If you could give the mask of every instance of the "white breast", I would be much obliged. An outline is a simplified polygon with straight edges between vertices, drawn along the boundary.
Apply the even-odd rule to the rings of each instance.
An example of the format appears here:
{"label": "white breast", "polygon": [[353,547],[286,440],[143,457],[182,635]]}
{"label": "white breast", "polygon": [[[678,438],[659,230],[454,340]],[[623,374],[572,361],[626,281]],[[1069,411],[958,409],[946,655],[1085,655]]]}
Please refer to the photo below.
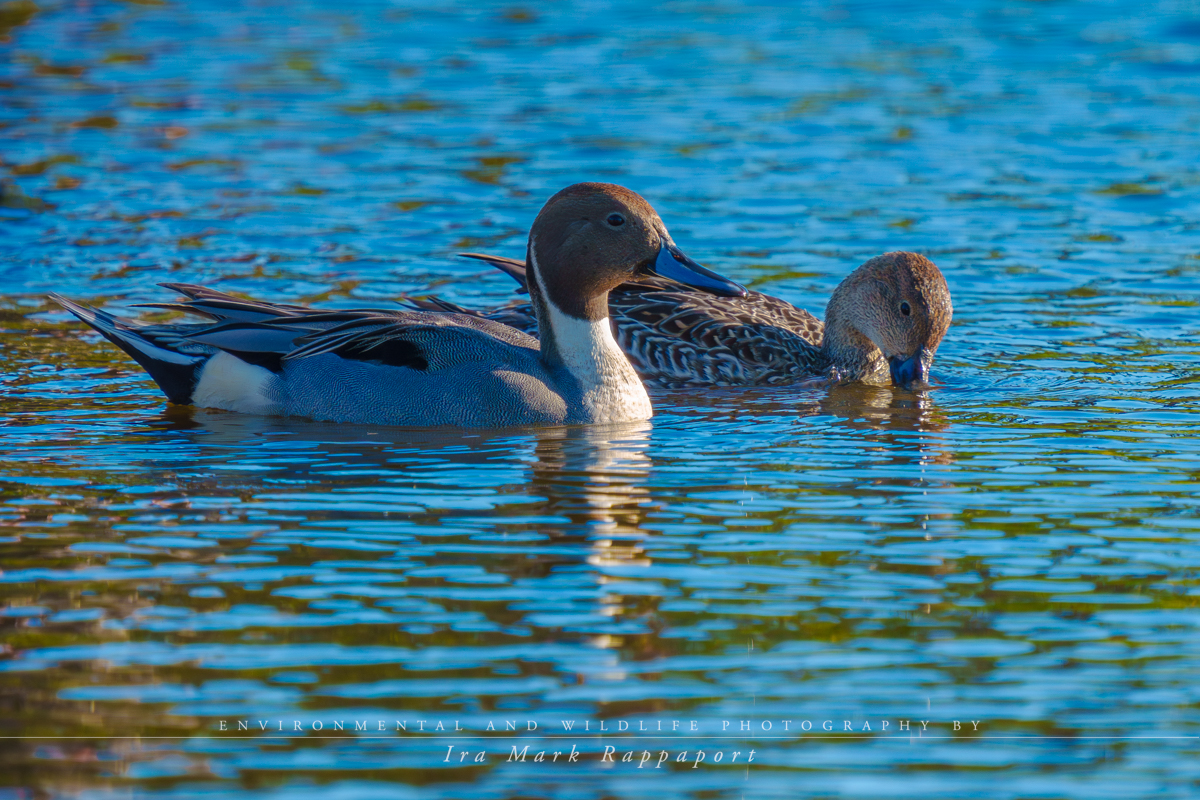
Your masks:
{"label": "white breast", "polygon": [[564,365],[584,389],[583,405],[592,422],[625,422],[651,419],[653,411],[645,387],[612,335],[611,324],[608,318],[593,322],[578,319],[563,312],[547,300],[545,304],[550,317],[549,321],[557,349]]}

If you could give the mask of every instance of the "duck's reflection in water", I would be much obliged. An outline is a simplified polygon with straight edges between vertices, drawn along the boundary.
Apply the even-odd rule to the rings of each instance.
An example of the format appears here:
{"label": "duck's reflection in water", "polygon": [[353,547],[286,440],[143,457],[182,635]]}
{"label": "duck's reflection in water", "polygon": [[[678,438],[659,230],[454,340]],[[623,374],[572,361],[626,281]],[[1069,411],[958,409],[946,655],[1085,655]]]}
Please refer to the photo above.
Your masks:
{"label": "duck's reflection in water", "polygon": [[884,387],[854,385],[835,388],[819,401],[817,413],[839,418],[841,426],[863,432],[868,441],[878,445],[878,452],[884,452],[908,464],[951,464],[955,459],[944,438],[938,435],[948,429],[949,423],[936,406],[933,392],[923,390],[914,392]]}
{"label": "duck's reflection in water", "polygon": [[[662,405],[671,404],[693,416],[700,417],[716,423],[752,418],[760,425],[795,418],[807,437],[815,435],[808,418],[818,417],[835,418],[830,428],[862,432],[866,443],[896,450],[896,457],[913,457],[924,463],[950,463],[955,459],[940,435],[950,424],[935,403],[935,392],[927,389],[913,391],[861,384],[827,387],[822,384],[763,388],[723,389],[685,393],[678,391],[659,391],[654,398]],[[753,439],[753,430],[746,433]]]}
{"label": "duck's reflection in water", "polygon": [[[665,399],[715,427],[732,427],[741,431],[748,411],[772,450],[768,463],[786,460],[794,466],[790,474],[757,487],[757,491],[793,509],[787,513],[812,525],[821,515],[808,510],[822,508],[832,495],[847,500],[855,498],[863,516],[881,516],[869,509],[885,509],[898,528],[924,530],[928,539],[931,522],[952,517],[954,512],[941,504],[939,491],[952,488],[951,473],[944,468],[957,460],[948,431],[952,422],[937,404],[938,389],[911,391],[898,388],[854,384],[842,386],[796,386],[689,394],[661,393],[656,399],[662,406]],[[753,455],[743,465],[748,469],[754,468]],[[782,459],[776,450],[794,452]],[[766,475],[777,476],[780,470],[769,470]]]}
{"label": "duck's reflection in water", "polygon": [[933,392],[925,390],[909,391],[896,388],[864,385],[848,385],[833,388],[817,403],[820,413],[841,417],[854,427],[865,429],[937,432],[945,429],[946,423],[937,410]]}
{"label": "duck's reflection in water", "polygon": [[[466,431],[451,429],[412,429],[310,422],[292,418],[266,417],[175,407],[151,425],[166,438],[176,434],[206,455],[199,463],[221,461],[239,474],[242,492],[279,491],[280,485],[335,490],[350,487],[388,491],[406,484],[414,488],[429,486],[428,506],[436,509],[438,488],[475,491],[510,498],[516,494],[527,494],[532,503],[495,511],[496,526],[504,526],[506,514],[533,519],[527,524],[552,540],[583,538],[590,543],[592,564],[631,563],[644,559],[640,527],[650,496],[648,481],[651,469],[650,422],[494,431]],[[198,452],[171,450],[174,457],[197,458]]]}
{"label": "duck's reflection in water", "polygon": [[[615,567],[648,567],[652,563],[645,550],[642,522],[646,513],[652,509],[648,485],[652,463],[648,453],[650,423],[638,423],[558,429],[539,435],[532,467],[532,489],[546,498],[547,511],[570,521],[551,536],[584,536],[588,552],[586,561],[593,569],[594,580],[602,590],[590,612],[615,621],[630,613],[626,596],[602,589],[611,582],[608,572]],[[623,645],[624,637],[598,633],[588,639],[593,647],[615,650]]]}
{"label": "duck's reflection in water", "polygon": [[[400,543],[396,554],[412,553],[428,567],[474,560],[514,581],[545,578],[557,571],[586,569],[598,591],[567,599],[560,606],[579,618],[619,620],[628,612],[625,596],[605,591],[614,566],[649,567],[642,521],[653,508],[649,487],[651,468],[649,423],[495,431],[425,430],[332,424],[178,408],[154,423],[166,436],[177,434],[193,445],[192,454],[236,462],[240,492],[252,508],[264,497],[276,497],[289,486],[305,498],[305,525],[336,522],[350,530],[395,518],[397,531],[418,529],[412,550]],[[618,647],[621,638],[594,632],[605,622],[582,625],[578,631],[599,647]],[[420,495],[428,510],[394,513],[385,510]],[[345,492],[357,496],[366,507],[347,512],[338,509]],[[481,502],[455,509],[465,492]],[[328,497],[328,508],[313,507],[314,494]],[[458,527],[466,541],[446,533]],[[475,541],[480,542],[476,556],[469,555]],[[498,503],[482,513],[489,500],[502,500]]]}
{"label": "duck's reflection in water", "polygon": [[646,422],[623,425],[577,427],[549,430],[538,437],[534,452],[531,485],[534,491],[546,498],[546,511],[570,521],[559,529],[564,534],[583,534],[592,539],[598,551],[588,560],[597,564],[617,562],[626,563],[639,557],[640,524],[650,497],[647,485],[651,464],[648,453],[650,425]]}
{"label": "duck's reflection in water", "polygon": [[[636,535],[641,504],[650,496],[645,485],[652,465],[648,454],[650,422],[565,427],[497,430],[420,429],[313,422],[302,419],[248,415],[175,406],[149,426],[161,435],[179,434],[186,442],[207,449],[227,450],[235,463],[273,463],[272,481],[328,482],[331,462],[345,467],[336,477],[363,478],[402,470],[413,475],[425,463],[431,476],[442,466],[529,465],[527,487],[544,500],[540,511],[570,520],[559,528],[563,534],[610,535]],[[286,454],[292,458],[271,459],[272,451]],[[295,458],[297,452],[311,452],[311,459]],[[496,485],[495,490],[510,492],[516,487]]]}
{"label": "duck's reflection in water", "polygon": [[931,488],[943,489],[951,485],[943,467],[954,463],[955,455],[943,433],[949,426],[949,422],[936,406],[933,391],[909,391],[885,387],[854,385],[834,388],[820,403],[820,413],[838,418],[838,427],[852,430],[864,438],[860,464],[850,474],[854,481],[853,491],[860,494],[882,494],[892,497],[906,495],[915,512],[911,520],[927,540],[932,538],[930,524],[954,516],[950,510],[942,508]]}

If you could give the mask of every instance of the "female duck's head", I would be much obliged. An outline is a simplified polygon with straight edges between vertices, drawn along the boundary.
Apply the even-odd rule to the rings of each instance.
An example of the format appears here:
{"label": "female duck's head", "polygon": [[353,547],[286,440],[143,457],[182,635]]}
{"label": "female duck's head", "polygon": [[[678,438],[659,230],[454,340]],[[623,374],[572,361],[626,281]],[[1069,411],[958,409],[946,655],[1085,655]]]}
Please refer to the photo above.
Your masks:
{"label": "female duck's head", "polygon": [[946,281],[938,268],[924,256],[905,252],[891,252],[871,259],[854,271],[835,290],[827,307],[825,326],[825,348],[835,365],[847,378],[885,383],[889,381],[902,386],[926,384],[936,351],[951,322],[952,304]]}
{"label": "female duck's head", "polygon": [[531,227],[527,257],[531,275],[529,287],[540,326],[545,326],[550,311],[593,323],[608,318],[607,293],[638,274],[658,274],[688,286],[720,296],[738,297],[746,295],[745,288],[712,272],[683,255],[675,245],[657,213],[641,196],[621,186],[601,183],[579,183],[557,192],[545,205]]}

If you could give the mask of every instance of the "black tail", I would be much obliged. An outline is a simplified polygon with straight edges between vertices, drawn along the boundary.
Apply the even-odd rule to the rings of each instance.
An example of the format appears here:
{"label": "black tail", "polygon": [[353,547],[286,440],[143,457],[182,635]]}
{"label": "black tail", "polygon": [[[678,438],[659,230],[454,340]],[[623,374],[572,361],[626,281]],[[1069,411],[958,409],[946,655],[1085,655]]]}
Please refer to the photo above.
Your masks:
{"label": "black tail", "polygon": [[[172,403],[190,404],[200,369],[212,352],[185,352],[175,348],[188,345],[183,339],[171,336],[168,328],[142,329],[134,323],[91,307],[76,303],[55,293],[49,297],[124,351],[146,370]],[[197,350],[194,344],[190,349]]]}

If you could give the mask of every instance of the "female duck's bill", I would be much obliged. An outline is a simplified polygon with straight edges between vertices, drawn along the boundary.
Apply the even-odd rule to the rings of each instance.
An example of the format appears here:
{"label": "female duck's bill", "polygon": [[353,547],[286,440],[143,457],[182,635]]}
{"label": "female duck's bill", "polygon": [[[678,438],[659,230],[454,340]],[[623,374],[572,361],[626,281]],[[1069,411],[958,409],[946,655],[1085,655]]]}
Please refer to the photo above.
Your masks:
{"label": "female duck's bill", "polygon": [[123,349],[148,371],[171,401],[229,410],[371,424],[478,427],[641,421],[653,415],[646,391],[613,337],[607,311],[609,290],[639,275],[663,275],[697,290],[725,297],[744,296],[747,290],[690,260],[678,250],[657,213],[639,195],[616,185],[591,183],[569,187],[548,200],[531,228],[528,251],[530,286],[541,342],[511,327],[471,315],[385,310],[326,311],[244,300],[198,286],[163,284],[187,296],[185,302],[148,305],[193,313],[211,320],[202,324],[140,325],[53,295],[60,304]]}
{"label": "female duck's bill", "polygon": [[904,387],[914,387],[928,383],[929,370],[932,360],[932,356],[926,348],[921,348],[918,352],[908,357],[898,356],[889,359],[889,370],[894,384]]}

